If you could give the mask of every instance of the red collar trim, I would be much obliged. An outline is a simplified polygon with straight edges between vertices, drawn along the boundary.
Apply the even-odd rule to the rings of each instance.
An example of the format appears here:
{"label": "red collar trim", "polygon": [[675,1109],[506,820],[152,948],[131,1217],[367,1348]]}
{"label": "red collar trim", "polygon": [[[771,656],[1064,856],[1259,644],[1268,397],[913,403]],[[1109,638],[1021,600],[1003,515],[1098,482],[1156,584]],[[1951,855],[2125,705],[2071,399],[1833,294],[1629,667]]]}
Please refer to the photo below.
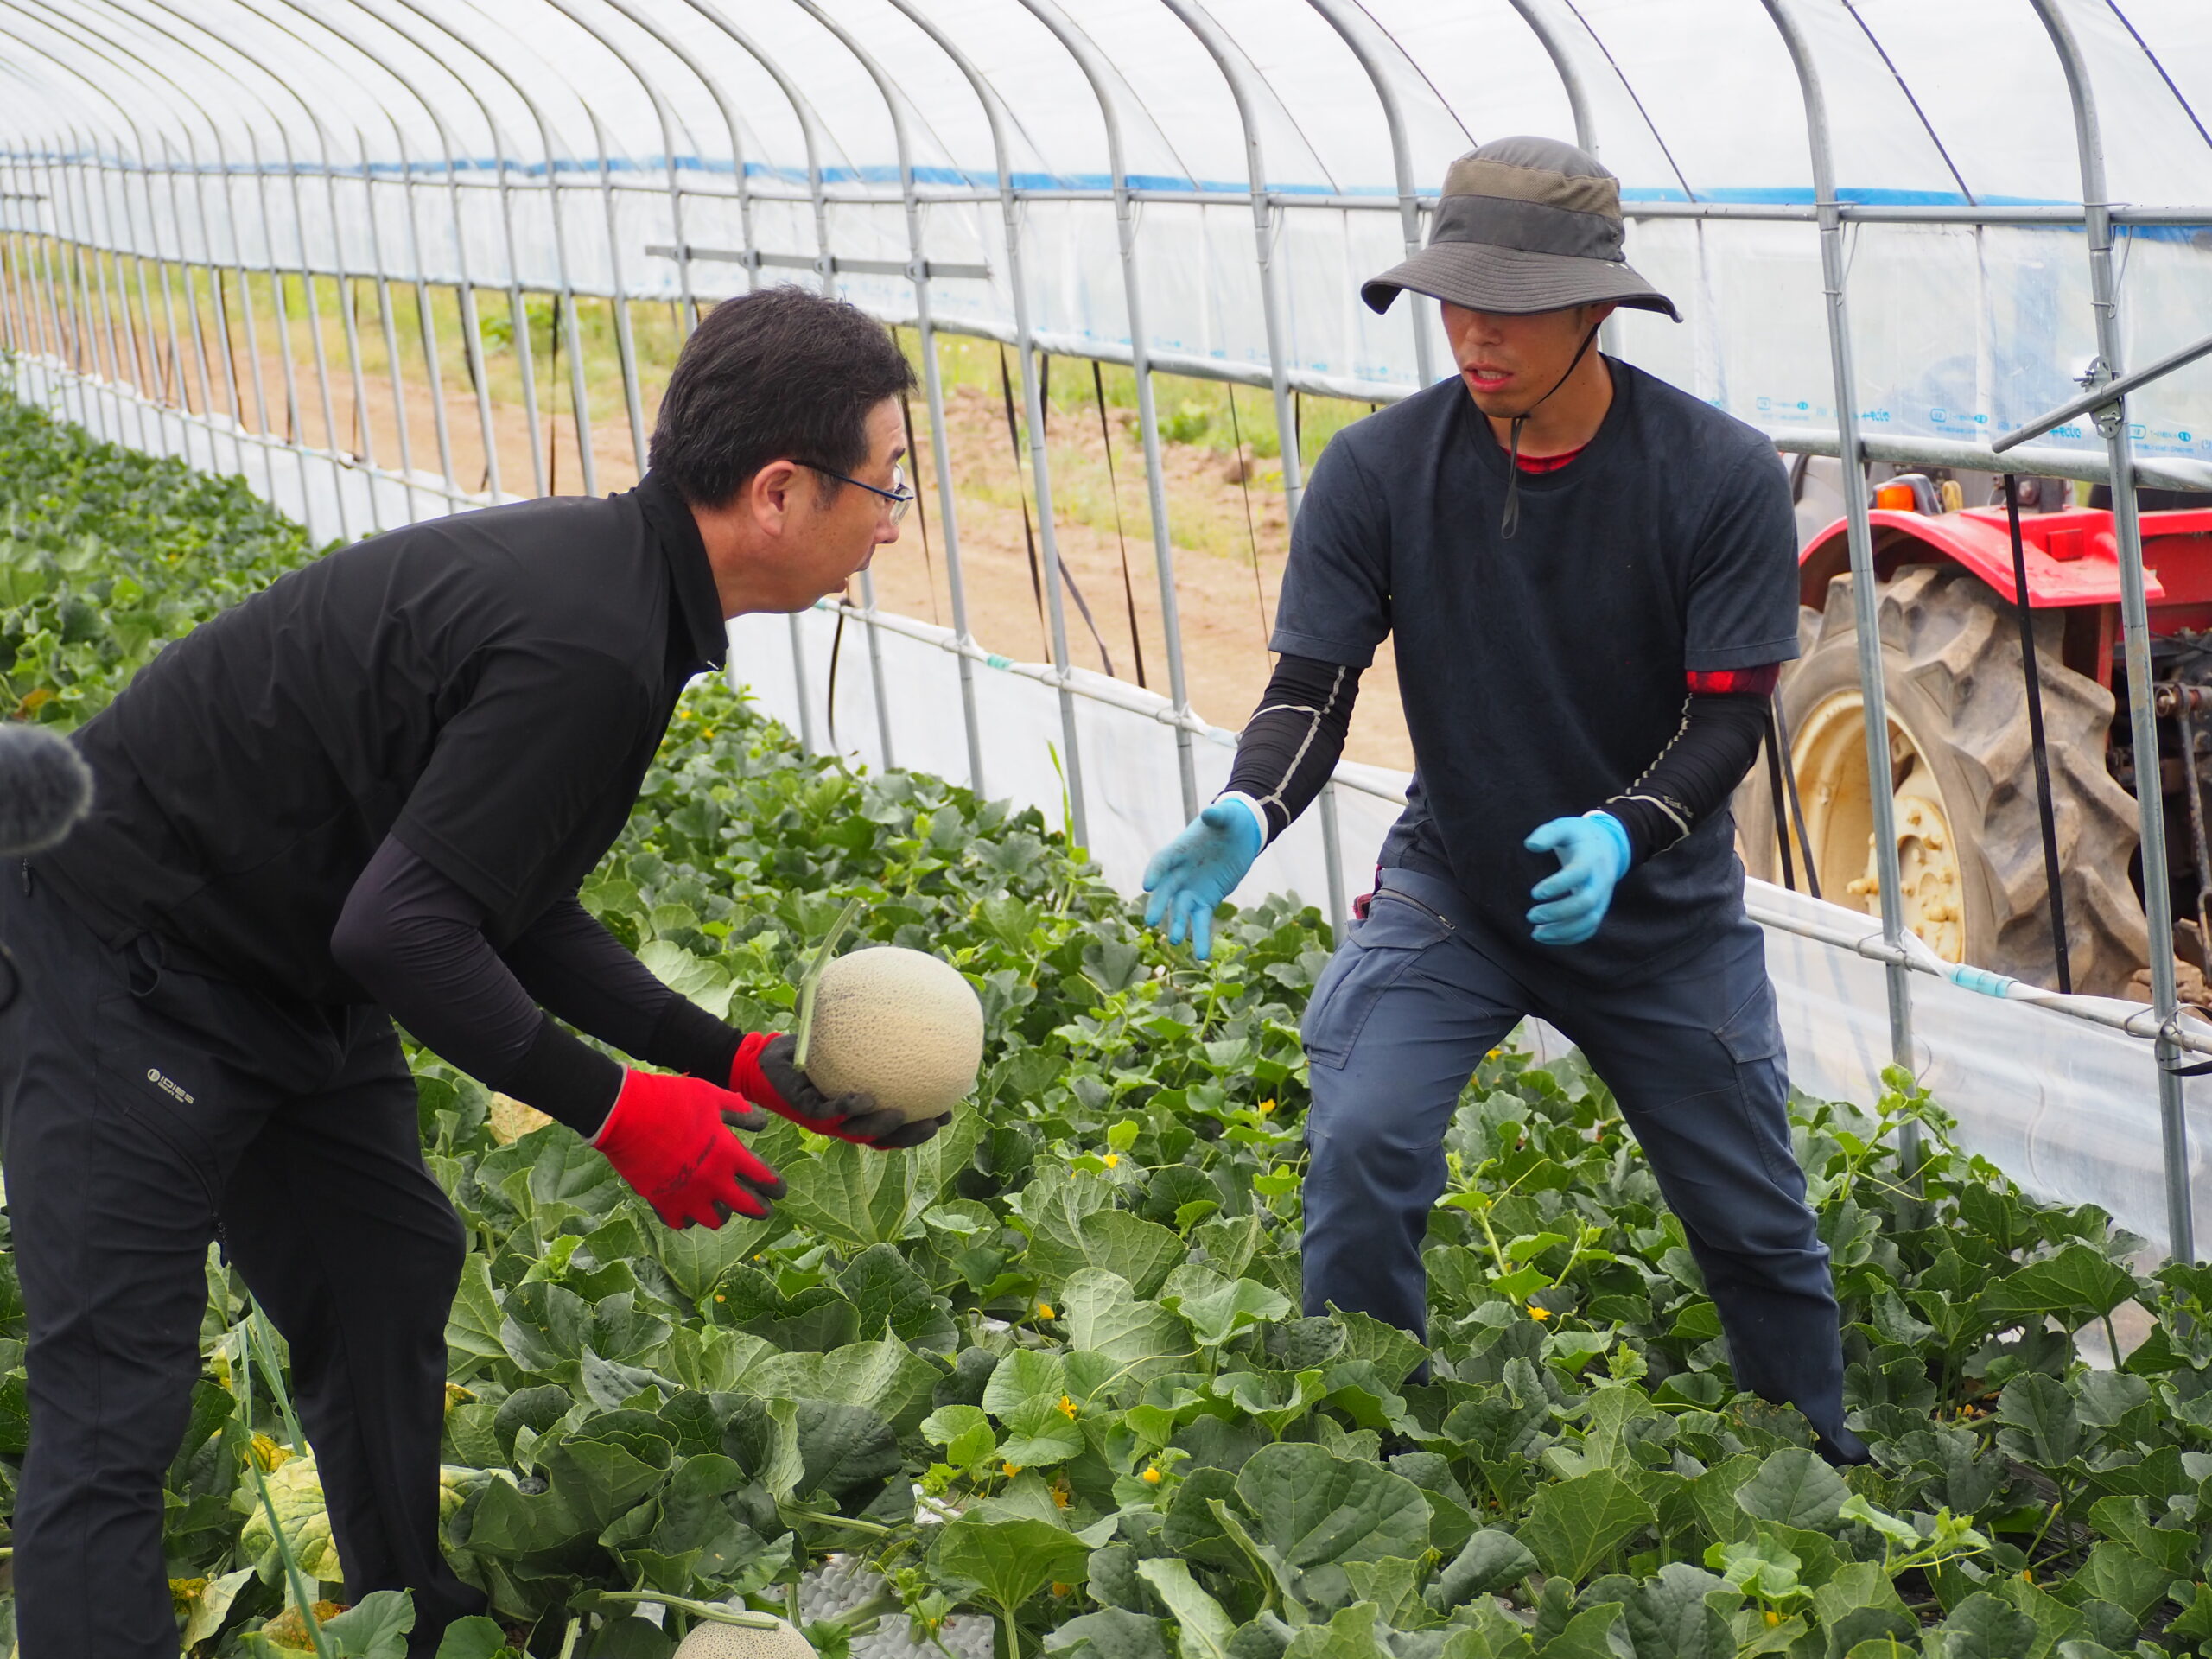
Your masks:
{"label": "red collar trim", "polygon": [[1534,474],[1548,474],[1561,469],[1576,459],[1587,448],[1586,444],[1569,451],[1556,454],[1539,457],[1522,454],[1516,458],[1518,468],[1523,473]]}

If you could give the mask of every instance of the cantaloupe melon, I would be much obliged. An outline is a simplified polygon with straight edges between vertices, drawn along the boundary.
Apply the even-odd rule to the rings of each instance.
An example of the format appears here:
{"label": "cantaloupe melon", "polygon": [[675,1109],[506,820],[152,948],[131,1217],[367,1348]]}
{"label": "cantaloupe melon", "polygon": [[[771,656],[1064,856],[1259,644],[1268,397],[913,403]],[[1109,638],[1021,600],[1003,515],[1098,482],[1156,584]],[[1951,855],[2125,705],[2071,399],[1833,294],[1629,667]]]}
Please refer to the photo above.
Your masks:
{"label": "cantaloupe melon", "polygon": [[836,957],[824,968],[816,990],[806,1073],[824,1093],[835,1096],[855,1090],[873,1094],[881,1109],[899,1110],[909,1122],[948,1113],[974,1089],[982,1060],[984,1031],[982,1006],[972,988],[955,968],[925,952],[894,946],[871,946]]}
{"label": "cantaloupe melon", "polygon": [[779,1620],[773,1630],[760,1630],[703,1620],[697,1623],[676,1649],[674,1659],[815,1659],[815,1651],[802,1634],[787,1622]]}

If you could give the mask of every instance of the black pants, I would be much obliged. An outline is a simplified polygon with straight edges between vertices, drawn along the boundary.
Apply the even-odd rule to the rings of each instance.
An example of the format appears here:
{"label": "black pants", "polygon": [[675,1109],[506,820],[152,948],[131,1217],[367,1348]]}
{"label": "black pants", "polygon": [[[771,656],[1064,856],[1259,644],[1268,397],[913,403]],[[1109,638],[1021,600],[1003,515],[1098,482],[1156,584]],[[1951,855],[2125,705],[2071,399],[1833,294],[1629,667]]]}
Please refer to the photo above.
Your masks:
{"label": "black pants", "polygon": [[109,948],[19,862],[0,872],[0,927],[22,978],[22,994],[0,1020],[0,1084],[8,1206],[29,1323],[29,1438],[13,1529],[18,1637],[24,1659],[175,1659],[179,1646],[162,1554],[163,1478],[181,1442],[200,1360],[207,1248],[217,1237],[291,1349],[296,1408],[317,1458],[350,1600],[384,1587],[412,1590],[418,1614],[410,1655],[433,1654],[444,1625],[483,1600],[453,1574],[438,1551],[437,1481],[446,1361],[443,1332],[464,1255],[464,1230],[421,1157],[416,1090],[390,1020],[377,1010],[288,1004],[170,965],[154,936]]}

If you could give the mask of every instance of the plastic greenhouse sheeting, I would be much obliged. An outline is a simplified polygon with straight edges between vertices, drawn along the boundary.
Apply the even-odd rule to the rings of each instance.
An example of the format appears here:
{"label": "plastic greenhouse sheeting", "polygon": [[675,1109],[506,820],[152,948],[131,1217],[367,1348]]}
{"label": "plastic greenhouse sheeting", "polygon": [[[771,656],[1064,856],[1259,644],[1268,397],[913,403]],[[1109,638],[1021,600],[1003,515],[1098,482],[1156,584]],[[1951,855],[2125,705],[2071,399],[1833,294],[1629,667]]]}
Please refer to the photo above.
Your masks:
{"label": "plastic greenhouse sheeting", "polygon": [[[1619,174],[1630,219],[1628,256],[1681,303],[1686,321],[1629,313],[1613,323],[1608,346],[1776,435],[1784,448],[1833,443],[1840,423],[1815,203],[1816,146],[1844,206],[1841,239],[1855,377],[1842,395],[1868,439],[1960,439],[1978,447],[2061,401],[2097,350],[2089,220],[2113,219],[2118,345],[2131,366],[2186,344],[2212,317],[2212,5],[2203,0],[0,0],[0,226],[48,238],[100,275],[102,249],[276,275],[285,270],[505,288],[518,316],[524,292],[702,300],[780,280],[841,291],[880,316],[1122,361],[1381,400],[1414,390],[1450,366],[1428,305],[1367,311],[1357,284],[1424,237],[1426,206],[1450,160],[1478,141],[1522,130],[1578,137]],[[2053,1196],[2101,1203],[2142,1233],[2169,1236],[2158,1199],[2158,1107],[2148,1044],[1918,976],[1910,984],[1914,1052],[1974,1145]],[[442,512],[483,495],[449,477],[293,448],[209,411],[184,416],[111,380],[119,371],[107,286],[0,293],[68,361],[35,351],[16,364],[17,385],[111,437],[244,474],[323,536]],[[1112,876],[1131,885],[1146,854],[1181,822],[1176,742],[1159,702],[1073,670],[1062,701],[1037,664],[976,665],[984,785],[1058,817],[1054,744],[1081,743],[1090,840]],[[1761,893],[1800,1082],[1815,1092],[1865,1097],[1888,1046],[1884,970],[1850,950],[1821,941],[1805,901]],[[882,699],[899,762],[966,777],[965,715],[942,635],[887,621],[873,641],[899,694]],[[828,613],[738,630],[745,677],[791,720],[825,713]],[[2130,402],[2134,452],[2212,465],[2212,371],[2167,379]],[[1343,774],[1337,875],[1351,892],[1390,816],[1388,779]],[[881,757],[868,639],[849,627],[837,742]],[[1252,879],[1319,901],[1330,885],[1310,821]],[[1226,774],[1224,734],[1192,743],[1194,782],[1209,791]],[[2104,452],[2086,421],[2045,443],[2089,460]],[[2109,200],[2085,205],[2084,152],[2100,162]]]}
{"label": "plastic greenhouse sheeting", "polygon": [[[0,0],[0,212],[10,225],[96,226],[106,244],[205,258],[666,298],[805,276],[829,251],[842,291],[890,318],[914,312],[901,179],[911,176],[938,321],[1010,336],[1015,325],[997,191],[1014,185],[1033,323],[1049,346],[1127,355],[1128,327],[1111,183],[1138,190],[1135,260],[1150,350],[1264,372],[1270,359],[1248,183],[1265,181],[1285,365],[1301,384],[1388,397],[1420,385],[1414,306],[1373,317],[1355,288],[1403,251],[1401,188],[1432,195],[1452,156],[1505,132],[1586,133],[1643,213],[1631,229],[1630,256],[1682,303],[1685,325],[1635,313],[1619,322],[1621,352],[1769,430],[1834,427],[1815,226],[1733,214],[1806,209],[1813,192],[1804,104],[1783,38],[1762,0]],[[2058,56],[2027,0],[1774,0],[1807,35],[1828,111],[1840,200],[1904,212],[2079,207],[2073,113]],[[2079,225],[1874,223],[1851,227],[1859,403],[1870,430],[1980,440],[2065,398],[2094,346]],[[2212,9],[2198,0],[2052,0],[2086,61],[2115,201],[2212,210]],[[2201,223],[2124,226],[2122,293],[2133,362],[2179,345],[2202,326],[2212,286],[2212,232]],[[2212,459],[2212,376],[2159,385],[2138,398],[2141,454]],[[2093,448],[2086,424],[2055,441]],[[715,257],[753,249],[765,267]]]}

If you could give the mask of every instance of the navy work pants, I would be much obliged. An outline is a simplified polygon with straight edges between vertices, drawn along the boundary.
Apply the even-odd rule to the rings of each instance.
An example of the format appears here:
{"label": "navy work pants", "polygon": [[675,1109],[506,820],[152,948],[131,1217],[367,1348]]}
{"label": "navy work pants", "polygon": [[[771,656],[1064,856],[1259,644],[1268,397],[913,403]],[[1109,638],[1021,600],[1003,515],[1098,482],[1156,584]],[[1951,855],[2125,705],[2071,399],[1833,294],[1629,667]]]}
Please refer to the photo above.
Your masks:
{"label": "navy work pants", "polygon": [[225,981],[178,970],[152,935],[110,948],[18,861],[0,866],[0,936],[11,949],[23,988],[0,1021],[0,1112],[5,1112],[5,1192],[28,1320],[29,1440],[13,1528],[18,1639],[24,1659],[174,1659],[180,1649],[162,1553],[163,1478],[179,1448],[198,1376],[207,1246],[218,1239],[290,1347],[296,1408],[316,1456],[350,1601],[378,1588],[411,1589],[418,1612],[411,1654],[433,1654],[445,1624],[483,1604],[441,1558],[437,1504],[448,1313],[464,1257],[464,1230],[423,1161],[415,1087],[390,1020],[377,1010],[278,1002]]}
{"label": "navy work pants", "polygon": [[1794,1402],[1819,1432],[1833,1439],[1842,1425],[1842,1359],[1831,1273],[1789,1139],[1784,1055],[1758,927],[1741,917],[1675,971],[1614,989],[1562,975],[1533,943],[1503,963],[1472,938],[1465,898],[1453,884],[1408,870],[1388,869],[1366,918],[1353,926],[1318,982],[1302,1026],[1313,1096],[1306,1125],[1311,1163],[1305,1184],[1304,1302],[1308,1315],[1338,1306],[1426,1335],[1427,1285],[1421,1254],[1429,1212],[1446,1185],[1442,1139],[1471,1071],[1525,1014],[1543,1017],[1578,1046],[1613,1094],[1678,1219],[1719,1310],[1738,1386],[1772,1401]]}

